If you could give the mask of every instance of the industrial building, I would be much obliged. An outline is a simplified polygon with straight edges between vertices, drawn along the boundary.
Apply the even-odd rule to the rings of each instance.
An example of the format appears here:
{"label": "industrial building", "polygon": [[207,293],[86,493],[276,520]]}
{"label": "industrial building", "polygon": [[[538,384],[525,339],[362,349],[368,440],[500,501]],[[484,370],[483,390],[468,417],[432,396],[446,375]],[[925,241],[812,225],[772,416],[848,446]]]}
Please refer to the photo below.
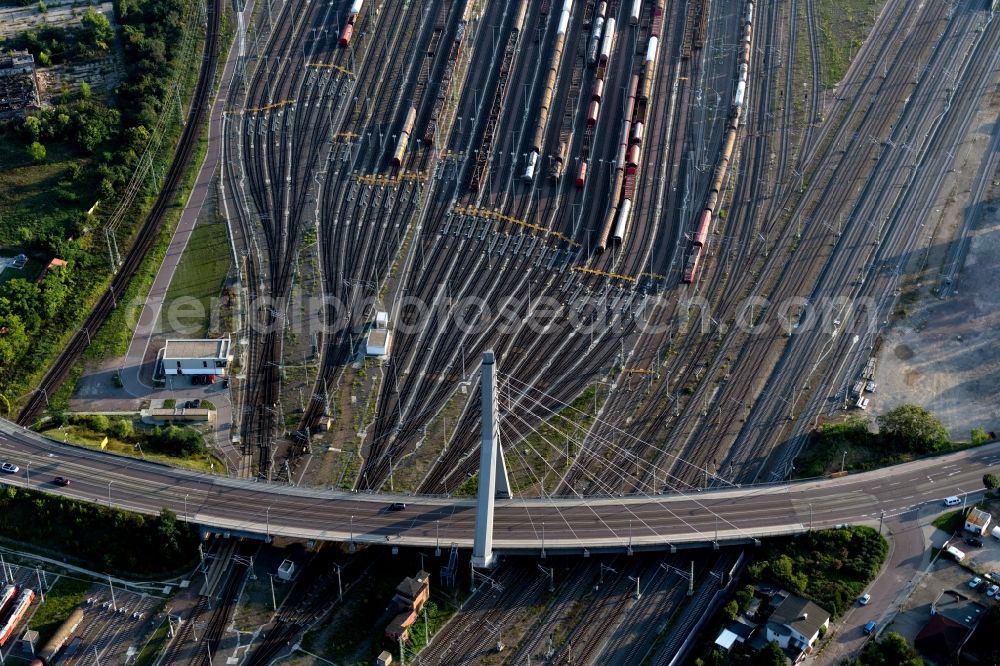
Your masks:
{"label": "industrial building", "polygon": [[0,57],[0,119],[20,116],[40,107],[33,55],[26,50],[21,51],[13,51]]}
{"label": "industrial building", "polygon": [[232,361],[231,342],[228,337],[219,339],[167,340],[160,354],[160,366],[163,375],[208,375],[225,376],[228,364]]}

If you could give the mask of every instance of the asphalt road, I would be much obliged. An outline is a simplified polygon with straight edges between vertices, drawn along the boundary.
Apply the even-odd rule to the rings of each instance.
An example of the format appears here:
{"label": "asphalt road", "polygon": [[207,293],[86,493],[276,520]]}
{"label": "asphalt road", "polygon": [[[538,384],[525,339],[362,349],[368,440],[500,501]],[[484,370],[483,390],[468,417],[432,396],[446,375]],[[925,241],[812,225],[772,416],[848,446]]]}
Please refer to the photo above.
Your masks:
{"label": "asphalt road", "polygon": [[[979,491],[983,472],[1000,461],[1000,443],[973,450],[841,478],[791,484],[665,495],[548,499],[515,499],[497,502],[494,524],[494,548],[499,551],[622,549],[628,546],[658,548],[738,541],[848,523],[877,524],[882,511],[889,520],[938,501],[945,496]],[[166,506],[183,519],[222,530],[325,540],[424,546],[438,542],[471,547],[476,508],[473,500],[357,493],[254,482],[207,475],[60,444],[3,420],[0,424],[0,459],[20,465],[19,473],[4,475],[4,482],[153,514]],[[57,488],[51,481],[57,474],[73,480],[69,488]],[[390,502],[399,500],[408,504],[403,511],[389,511]]]}

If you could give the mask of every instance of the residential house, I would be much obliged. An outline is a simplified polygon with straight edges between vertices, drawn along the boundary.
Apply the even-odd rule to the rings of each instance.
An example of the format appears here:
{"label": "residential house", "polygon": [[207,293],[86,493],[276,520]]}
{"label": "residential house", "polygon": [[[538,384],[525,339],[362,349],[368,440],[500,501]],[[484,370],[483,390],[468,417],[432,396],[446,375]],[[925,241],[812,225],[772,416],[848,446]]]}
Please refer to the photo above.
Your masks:
{"label": "residential house", "polygon": [[766,637],[768,641],[776,641],[787,652],[794,655],[793,659],[796,663],[809,654],[819,638],[821,630],[828,628],[830,617],[829,613],[814,603],[795,594],[787,593],[784,598],[776,597],[777,603],[766,625]]}

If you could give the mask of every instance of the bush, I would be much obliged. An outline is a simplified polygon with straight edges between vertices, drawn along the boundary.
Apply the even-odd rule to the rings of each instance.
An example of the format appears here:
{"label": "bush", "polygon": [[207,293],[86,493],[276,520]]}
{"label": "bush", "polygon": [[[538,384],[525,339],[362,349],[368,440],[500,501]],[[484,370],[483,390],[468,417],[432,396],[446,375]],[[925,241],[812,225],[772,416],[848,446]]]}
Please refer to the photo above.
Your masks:
{"label": "bush", "polygon": [[132,421],[124,418],[119,417],[112,421],[108,430],[108,434],[116,439],[126,442],[132,440],[135,434]]}
{"label": "bush", "polygon": [[987,443],[990,439],[988,434],[982,427],[978,427],[971,430],[970,437],[970,443],[975,446],[978,446]]}
{"label": "bush", "polygon": [[107,416],[99,414],[94,415],[90,415],[87,419],[89,427],[96,432],[103,433],[107,433],[110,427],[110,422]]}
{"label": "bush", "polygon": [[156,428],[146,437],[146,441],[151,448],[169,455],[182,456],[188,456],[196,454],[206,453],[207,449],[200,433],[188,427],[170,425],[165,428]]}
{"label": "bush", "polygon": [[28,152],[31,159],[37,162],[40,162],[46,160],[47,152],[43,145],[37,141],[33,141],[28,148]]}
{"label": "bush", "polygon": [[950,444],[949,435],[941,423],[925,409],[916,405],[901,405],[878,417],[877,420],[881,434],[887,443],[899,450],[920,453],[935,451],[947,448]]}

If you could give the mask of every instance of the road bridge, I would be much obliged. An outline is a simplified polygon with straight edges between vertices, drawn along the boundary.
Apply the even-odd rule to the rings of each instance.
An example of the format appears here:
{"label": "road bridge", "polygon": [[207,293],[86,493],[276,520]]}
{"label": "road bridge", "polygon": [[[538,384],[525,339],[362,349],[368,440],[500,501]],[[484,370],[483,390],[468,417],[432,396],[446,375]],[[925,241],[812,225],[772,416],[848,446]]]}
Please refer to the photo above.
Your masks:
{"label": "road bridge", "polygon": [[[982,490],[981,476],[1000,462],[999,444],[835,479],[649,496],[496,499],[494,508],[493,549],[499,553],[588,552],[686,548],[751,542],[756,539],[851,523],[878,524],[880,517],[897,516],[950,495],[971,496]],[[0,478],[3,483],[151,514],[168,507],[182,519],[215,530],[344,542],[423,547],[446,546],[473,547],[477,501],[473,499],[360,493],[259,482],[208,475],[59,443],[7,421],[0,421],[0,459],[18,464],[20,471]],[[51,481],[57,474],[72,479],[70,487],[56,487]],[[402,511],[391,511],[390,504],[399,501],[407,503]]]}

